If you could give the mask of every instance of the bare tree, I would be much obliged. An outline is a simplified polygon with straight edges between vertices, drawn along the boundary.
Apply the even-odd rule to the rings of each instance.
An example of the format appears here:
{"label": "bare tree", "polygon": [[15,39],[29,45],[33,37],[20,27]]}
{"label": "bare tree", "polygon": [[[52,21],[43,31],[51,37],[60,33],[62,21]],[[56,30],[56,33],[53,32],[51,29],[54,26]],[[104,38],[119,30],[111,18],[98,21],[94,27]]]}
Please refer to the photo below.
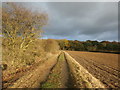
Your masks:
{"label": "bare tree", "polygon": [[[3,61],[10,61],[12,66],[17,65],[18,65],[22,62],[23,63],[28,63],[34,61],[35,58],[33,50],[36,51],[40,49],[38,48],[34,48],[38,45],[35,45],[35,44],[39,37],[41,37],[42,29],[43,26],[47,24],[48,17],[46,13],[42,12],[34,12],[27,8],[21,5],[21,6],[16,3],[3,3],[2,6],[2,32],[3,38],[2,42],[3,50],[2,49],[3,57]],[[32,45],[32,49],[31,47]],[[16,63],[18,64],[15,64]]]}
{"label": "bare tree", "polygon": [[5,3],[3,4],[2,13],[2,32],[4,36],[5,37],[9,39],[9,44],[13,46],[11,47],[14,48],[15,46],[16,40],[15,42],[16,38],[19,38],[20,39],[20,43],[19,48],[23,50],[26,50],[31,43],[35,41],[37,37],[39,37],[42,32],[41,28],[45,25],[47,24],[47,14],[42,12],[43,13],[33,12],[30,10],[26,8],[16,4],[17,3]]}

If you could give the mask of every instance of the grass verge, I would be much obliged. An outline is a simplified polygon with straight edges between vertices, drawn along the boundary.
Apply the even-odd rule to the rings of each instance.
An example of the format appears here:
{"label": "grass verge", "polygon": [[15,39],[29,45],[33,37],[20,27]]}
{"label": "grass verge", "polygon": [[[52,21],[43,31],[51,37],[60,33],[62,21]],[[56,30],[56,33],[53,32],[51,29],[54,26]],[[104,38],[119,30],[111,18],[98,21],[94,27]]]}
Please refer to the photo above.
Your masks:
{"label": "grass verge", "polygon": [[62,79],[61,74],[62,70],[62,66],[61,66],[64,60],[64,53],[61,53],[59,57],[58,56],[58,60],[57,63],[51,71],[46,81],[42,83],[41,84],[41,88],[60,88],[62,84],[61,81],[61,77]]}

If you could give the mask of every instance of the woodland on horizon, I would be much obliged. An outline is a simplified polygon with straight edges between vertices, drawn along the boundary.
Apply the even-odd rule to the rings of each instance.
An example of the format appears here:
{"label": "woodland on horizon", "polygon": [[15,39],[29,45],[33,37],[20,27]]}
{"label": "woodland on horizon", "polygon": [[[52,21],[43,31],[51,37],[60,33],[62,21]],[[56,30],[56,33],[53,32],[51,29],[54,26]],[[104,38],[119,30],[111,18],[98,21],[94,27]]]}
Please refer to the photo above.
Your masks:
{"label": "woodland on horizon", "polygon": [[120,50],[120,42],[115,41],[109,42],[111,41],[100,41],[100,42],[96,40],[95,41],[89,40],[85,41],[71,40],[62,39],[60,40],[56,40],[59,44],[61,50],[65,50],[80,51],[106,51],[110,52],[114,51],[119,52]]}

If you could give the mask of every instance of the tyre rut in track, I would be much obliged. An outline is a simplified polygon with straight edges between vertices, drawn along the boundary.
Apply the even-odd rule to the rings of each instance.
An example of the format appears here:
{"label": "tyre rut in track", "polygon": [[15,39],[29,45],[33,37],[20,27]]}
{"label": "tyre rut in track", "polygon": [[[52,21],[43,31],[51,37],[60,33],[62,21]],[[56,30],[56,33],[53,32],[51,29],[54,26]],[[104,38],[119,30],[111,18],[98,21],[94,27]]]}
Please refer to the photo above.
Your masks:
{"label": "tyre rut in track", "polygon": [[28,68],[19,69],[15,72],[11,74],[8,74],[1,78],[3,79],[2,84],[2,88],[6,89],[8,87],[12,85],[13,85],[14,81],[15,82],[23,76],[28,72],[29,72],[35,69],[40,63],[35,63],[37,64],[27,67]]}
{"label": "tyre rut in track", "polygon": [[74,88],[74,81],[71,76],[67,61],[65,57],[65,55],[63,52],[59,55],[57,63],[51,71],[50,74],[49,74],[47,79],[43,82],[41,84],[40,88]]}

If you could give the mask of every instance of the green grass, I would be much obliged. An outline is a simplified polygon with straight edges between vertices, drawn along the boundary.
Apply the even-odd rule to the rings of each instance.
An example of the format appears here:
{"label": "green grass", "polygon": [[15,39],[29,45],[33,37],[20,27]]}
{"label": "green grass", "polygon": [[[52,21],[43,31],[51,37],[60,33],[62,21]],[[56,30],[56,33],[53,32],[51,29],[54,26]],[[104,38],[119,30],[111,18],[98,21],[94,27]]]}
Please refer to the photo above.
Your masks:
{"label": "green grass", "polygon": [[59,56],[58,60],[61,61],[62,61],[66,58],[64,58],[64,53],[63,53]]}
{"label": "green grass", "polygon": [[53,73],[49,76],[56,77],[56,78],[59,77],[59,73]]}
{"label": "green grass", "polygon": [[53,83],[48,82],[44,83],[41,87],[42,88],[55,88],[59,85],[57,83]]}
{"label": "green grass", "polygon": [[60,79],[61,79],[60,75],[61,77],[61,67],[62,63],[65,58],[64,57],[64,53],[61,53],[59,57],[58,58],[58,62],[57,63],[49,75],[47,81],[41,85],[41,88],[59,88],[61,84]]}

